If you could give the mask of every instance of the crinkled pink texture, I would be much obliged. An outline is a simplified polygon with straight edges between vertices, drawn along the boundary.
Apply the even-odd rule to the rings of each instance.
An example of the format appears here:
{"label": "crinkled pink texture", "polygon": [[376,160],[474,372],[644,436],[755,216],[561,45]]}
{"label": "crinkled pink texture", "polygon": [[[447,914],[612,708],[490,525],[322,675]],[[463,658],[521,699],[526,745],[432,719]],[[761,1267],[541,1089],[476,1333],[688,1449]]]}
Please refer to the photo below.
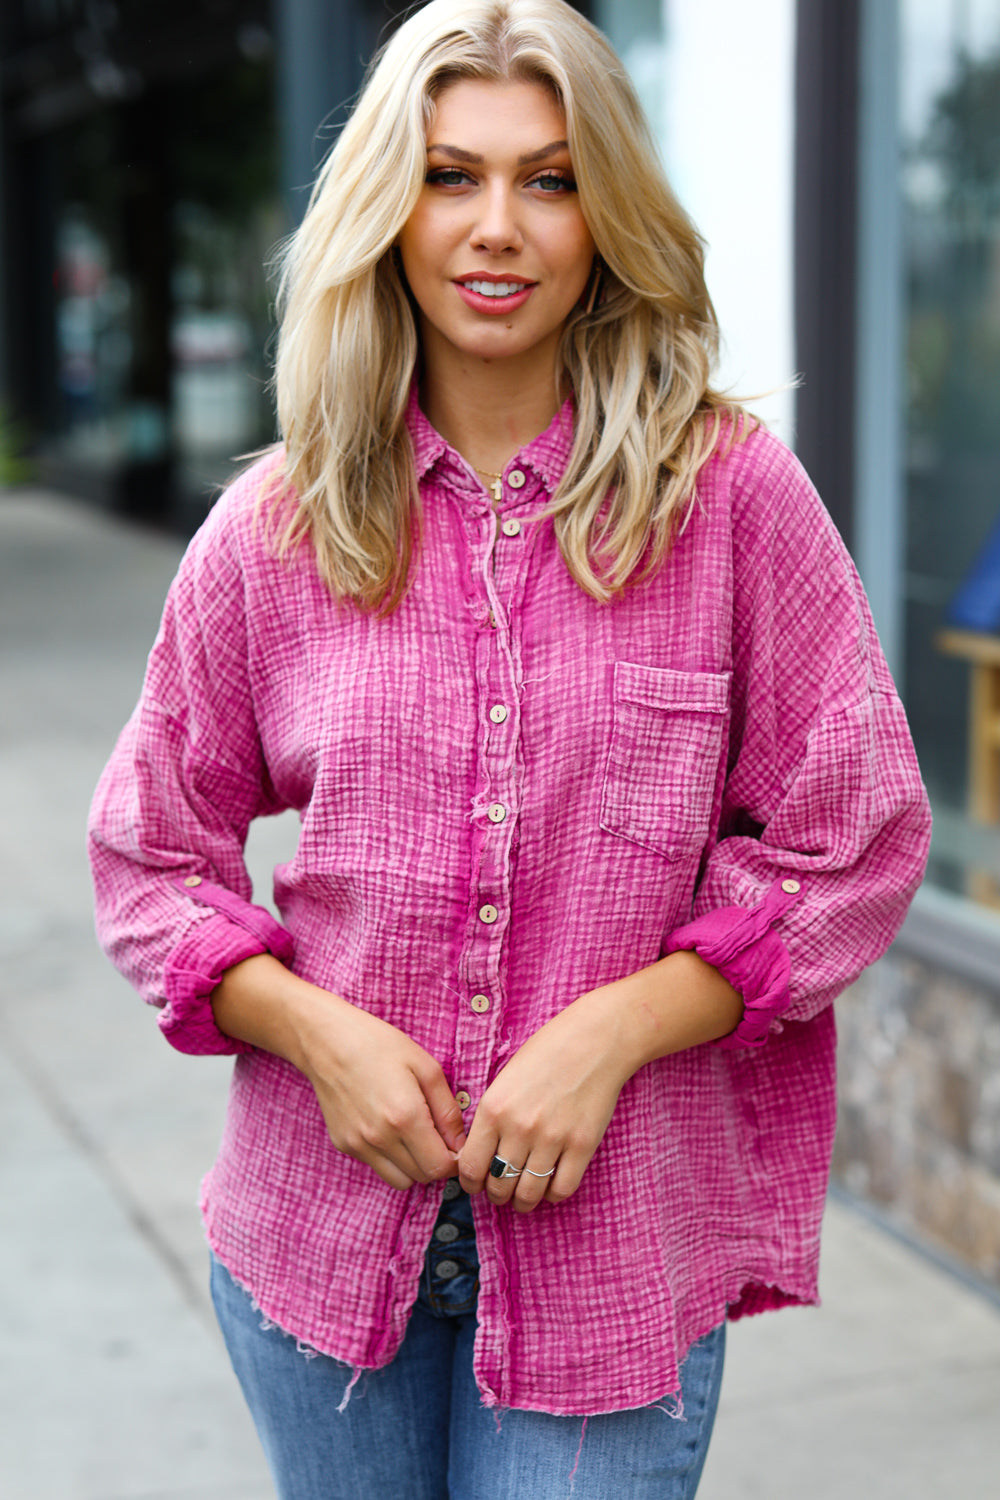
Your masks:
{"label": "crinkled pink texture", "polygon": [[[187,1051],[238,1051],[215,1031],[208,997],[222,969],[257,950],[289,955],[288,937],[255,908],[243,849],[253,820],[293,809],[301,821],[296,853],[275,871],[275,900],[295,944],[294,973],[403,1030],[434,1057],[473,1110],[514,1051],[581,994],[652,963],[668,948],[695,947],[739,988],[748,1012],[730,1040],[660,1058],[631,1077],[576,1193],[526,1216],[474,1202],[481,1265],[474,1374],[486,1405],[581,1415],[641,1406],[674,1391],[686,1349],[724,1317],[816,1298],[819,1232],[835,1118],[835,1036],[830,1001],[891,942],[924,868],[930,819],[906,724],[849,557],[795,458],[764,430],[714,455],[699,474],[698,499],[663,568],[606,606],[586,595],[565,568],[550,510],[574,442],[571,404],[508,464],[498,516],[477,477],[421,414],[415,395],[407,419],[422,502],[421,548],[405,599],[386,619],[335,605],[304,547],[286,563],[274,557],[261,523],[281,482],[279,453],[245,473],[213,509],[173,585],[140,702],[95,796],[90,835],[101,937],[114,961],[153,1005],[169,1001],[165,1029]],[[440,1187],[400,1193],[333,1145],[309,1079],[281,1058],[254,1048],[236,1058],[224,1138],[202,1200],[210,1245],[271,1321],[316,1349],[363,1369],[385,1366],[404,1338],[440,1200]]]}
{"label": "crinkled pink texture", "polygon": [[771,925],[799,898],[799,886],[791,893],[777,881],[757,908],[727,907],[712,911],[676,930],[666,943],[666,952],[695,951],[705,962],[716,968],[743,997],[745,1008],[740,1024],[733,1032],[714,1043],[727,1051],[743,1047],[761,1047],[790,1002],[791,961],[786,947]]}
{"label": "crinkled pink texture", "polygon": [[166,1039],[181,1052],[192,1054],[237,1054],[253,1051],[251,1045],[227,1036],[217,1027],[209,997],[227,969],[259,953],[269,952],[286,964],[291,963],[294,947],[291,935],[263,908],[244,902],[222,887],[202,880],[197,887],[187,886],[183,880],[174,880],[171,884],[198,903],[211,908],[215,914],[197,925],[174,951],[165,968],[164,987],[167,1001],[157,1021]]}

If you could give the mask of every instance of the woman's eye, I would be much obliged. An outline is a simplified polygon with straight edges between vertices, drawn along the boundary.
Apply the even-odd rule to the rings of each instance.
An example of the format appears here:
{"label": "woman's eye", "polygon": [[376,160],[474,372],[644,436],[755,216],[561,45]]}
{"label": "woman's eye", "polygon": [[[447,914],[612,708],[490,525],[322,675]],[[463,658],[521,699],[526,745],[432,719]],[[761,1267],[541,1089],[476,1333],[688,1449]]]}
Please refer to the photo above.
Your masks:
{"label": "woman's eye", "polygon": [[466,181],[466,174],[458,168],[439,168],[428,171],[426,178],[427,183],[446,186],[460,186]]}
{"label": "woman's eye", "polygon": [[547,193],[552,193],[575,190],[576,184],[568,174],[552,173],[546,173],[534,178],[534,185],[540,188]]}

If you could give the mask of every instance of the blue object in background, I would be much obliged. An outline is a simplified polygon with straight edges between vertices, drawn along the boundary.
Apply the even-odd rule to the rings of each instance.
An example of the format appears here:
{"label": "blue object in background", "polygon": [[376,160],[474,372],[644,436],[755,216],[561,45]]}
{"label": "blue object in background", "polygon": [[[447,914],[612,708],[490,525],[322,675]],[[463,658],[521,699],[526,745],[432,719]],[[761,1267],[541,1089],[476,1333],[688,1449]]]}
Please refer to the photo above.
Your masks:
{"label": "blue object in background", "polygon": [[972,567],[952,598],[946,610],[947,624],[963,629],[983,633],[1000,633],[1000,521],[989,534]]}

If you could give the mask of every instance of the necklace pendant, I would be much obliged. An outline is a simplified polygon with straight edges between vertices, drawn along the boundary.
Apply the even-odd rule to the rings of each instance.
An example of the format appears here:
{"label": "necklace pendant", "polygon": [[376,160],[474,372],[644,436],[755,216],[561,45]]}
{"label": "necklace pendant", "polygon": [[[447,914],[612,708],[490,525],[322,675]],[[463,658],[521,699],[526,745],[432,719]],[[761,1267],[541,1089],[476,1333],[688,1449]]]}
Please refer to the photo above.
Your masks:
{"label": "necklace pendant", "polygon": [[495,506],[496,504],[498,507],[502,499],[502,477],[497,477],[493,482],[491,486]]}

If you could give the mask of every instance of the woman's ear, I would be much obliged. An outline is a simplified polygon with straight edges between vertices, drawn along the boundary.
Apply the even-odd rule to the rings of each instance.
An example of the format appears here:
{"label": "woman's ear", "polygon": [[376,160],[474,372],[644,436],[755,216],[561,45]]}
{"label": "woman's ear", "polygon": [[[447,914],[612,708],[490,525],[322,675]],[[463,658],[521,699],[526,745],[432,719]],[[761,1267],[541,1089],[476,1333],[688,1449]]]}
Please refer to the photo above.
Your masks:
{"label": "woman's ear", "polygon": [[604,287],[603,283],[605,267],[600,255],[595,255],[587,285],[581,298],[585,312],[589,316],[594,312],[595,308],[603,299]]}

